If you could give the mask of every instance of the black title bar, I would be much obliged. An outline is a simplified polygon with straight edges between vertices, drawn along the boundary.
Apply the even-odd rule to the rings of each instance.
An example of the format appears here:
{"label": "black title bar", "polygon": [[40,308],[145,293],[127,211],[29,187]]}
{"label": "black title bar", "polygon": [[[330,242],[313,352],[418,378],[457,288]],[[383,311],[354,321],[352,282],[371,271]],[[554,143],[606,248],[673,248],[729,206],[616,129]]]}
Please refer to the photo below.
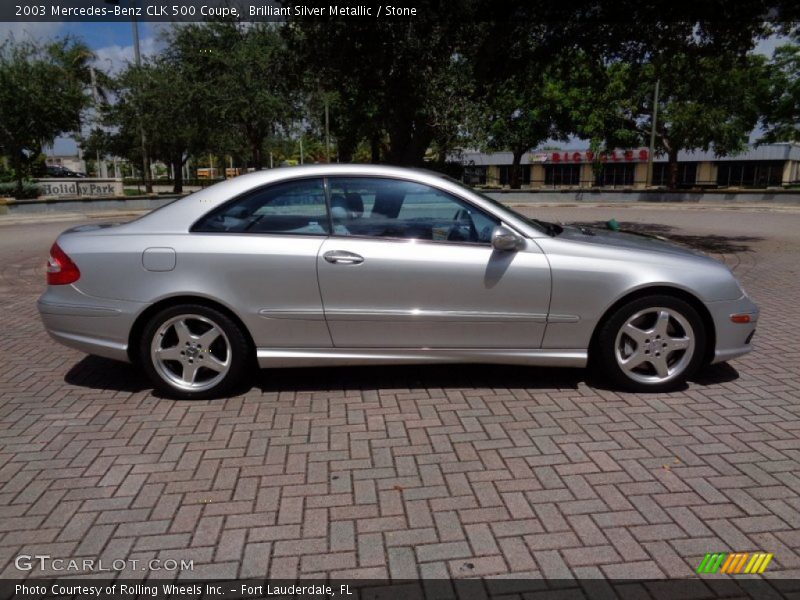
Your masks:
{"label": "black title bar", "polygon": [[131,19],[154,22],[195,22],[214,19],[229,19],[258,22],[275,22],[296,19],[329,20],[410,20],[424,18],[477,21],[499,21],[506,20],[529,22],[533,25],[544,22],[573,22],[640,23],[644,20],[695,22],[699,21],[734,22],[794,21],[800,19],[800,4],[793,0],[749,0],[745,2],[732,2],[728,0],[674,0],[668,3],[643,0],[575,0],[568,2],[553,0],[415,0],[397,3],[343,0],[329,2],[294,0],[1,0],[0,5],[0,22],[63,22],[67,21],[102,22],[127,21]]}

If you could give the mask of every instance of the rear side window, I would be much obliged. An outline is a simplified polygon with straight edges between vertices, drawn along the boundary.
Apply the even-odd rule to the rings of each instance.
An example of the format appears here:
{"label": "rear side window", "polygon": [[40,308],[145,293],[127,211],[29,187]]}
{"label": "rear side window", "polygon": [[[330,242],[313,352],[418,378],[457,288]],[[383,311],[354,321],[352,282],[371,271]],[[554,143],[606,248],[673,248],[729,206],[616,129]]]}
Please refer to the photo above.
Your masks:
{"label": "rear side window", "polygon": [[330,232],[322,178],[279,183],[253,191],[233,200],[214,210],[197,222],[191,231],[198,232],[216,232],[276,234],[315,235],[326,235]]}

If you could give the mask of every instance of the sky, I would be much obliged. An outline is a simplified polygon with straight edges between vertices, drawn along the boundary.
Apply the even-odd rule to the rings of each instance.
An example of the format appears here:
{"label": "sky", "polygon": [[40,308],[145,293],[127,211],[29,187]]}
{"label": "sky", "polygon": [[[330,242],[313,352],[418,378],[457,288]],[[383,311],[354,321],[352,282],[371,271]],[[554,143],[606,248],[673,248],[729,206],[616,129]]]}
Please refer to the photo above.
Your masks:
{"label": "sky", "polygon": [[[0,43],[12,37],[17,40],[28,40],[43,41],[69,35],[82,39],[97,55],[96,67],[112,74],[118,72],[134,59],[132,25],[128,22],[111,22],[97,23],[63,22],[17,23],[0,22]],[[170,24],[139,22],[140,51],[144,55],[156,54],[162,46],[161,37]],[[775,47],[789,41],[786,37],[773,36],[759,41],[755,49],[756,52],[770,57]],[[51,153],[73,155],[77,153],[76,142],[70,138],[65,137],[56,139]],[[562,142],[557,145],[565,149],[583,149],[587,145],[585,141],[575,138],[566,143]],[[760,136],[760,131],[756,130],[751,135],[751,142]]]}
{"label": "sky", "polygon": [[[0,22],[0,42],[11,36],[18,40],[30,39],[40,41],[71,35],[83,40],[98,55],[98,67],[118,71],[129,61],[133,61],[133,46],[132,27],[130,22],[112,22],[96,23],[62,22],[20,23]],[[158,48],[158,39],[165,24],[140,22],[139,27],[140,45],[143,53],[154,53]]]}

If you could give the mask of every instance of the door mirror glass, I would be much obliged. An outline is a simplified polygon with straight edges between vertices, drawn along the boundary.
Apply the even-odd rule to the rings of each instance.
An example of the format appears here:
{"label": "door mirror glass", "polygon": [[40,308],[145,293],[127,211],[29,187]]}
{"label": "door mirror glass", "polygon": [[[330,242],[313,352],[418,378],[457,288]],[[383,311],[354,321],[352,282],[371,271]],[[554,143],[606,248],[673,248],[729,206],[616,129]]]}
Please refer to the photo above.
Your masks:
{"label": "door mirror glass", "polygon": [[500,251],[510,251],[517,250],[523,247],[524,241],[522,238],[508,228],[501,226],[496,226],[492,232],[491,242],[494,249]]}

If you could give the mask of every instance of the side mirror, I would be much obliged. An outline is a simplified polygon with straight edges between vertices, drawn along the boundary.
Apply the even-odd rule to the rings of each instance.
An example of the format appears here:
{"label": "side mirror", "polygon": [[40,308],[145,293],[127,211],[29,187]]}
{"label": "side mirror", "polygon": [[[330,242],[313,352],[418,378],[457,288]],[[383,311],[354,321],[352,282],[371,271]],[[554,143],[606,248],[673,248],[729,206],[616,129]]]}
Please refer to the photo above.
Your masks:
{"label": "side mirror", "polygon": [[524,245],[524,239],[519,236],[508,228],[501,226],[497,226],[492,230],[491,240],[492,246],[495,250],[502,251],[511,251],[521,249]]}

